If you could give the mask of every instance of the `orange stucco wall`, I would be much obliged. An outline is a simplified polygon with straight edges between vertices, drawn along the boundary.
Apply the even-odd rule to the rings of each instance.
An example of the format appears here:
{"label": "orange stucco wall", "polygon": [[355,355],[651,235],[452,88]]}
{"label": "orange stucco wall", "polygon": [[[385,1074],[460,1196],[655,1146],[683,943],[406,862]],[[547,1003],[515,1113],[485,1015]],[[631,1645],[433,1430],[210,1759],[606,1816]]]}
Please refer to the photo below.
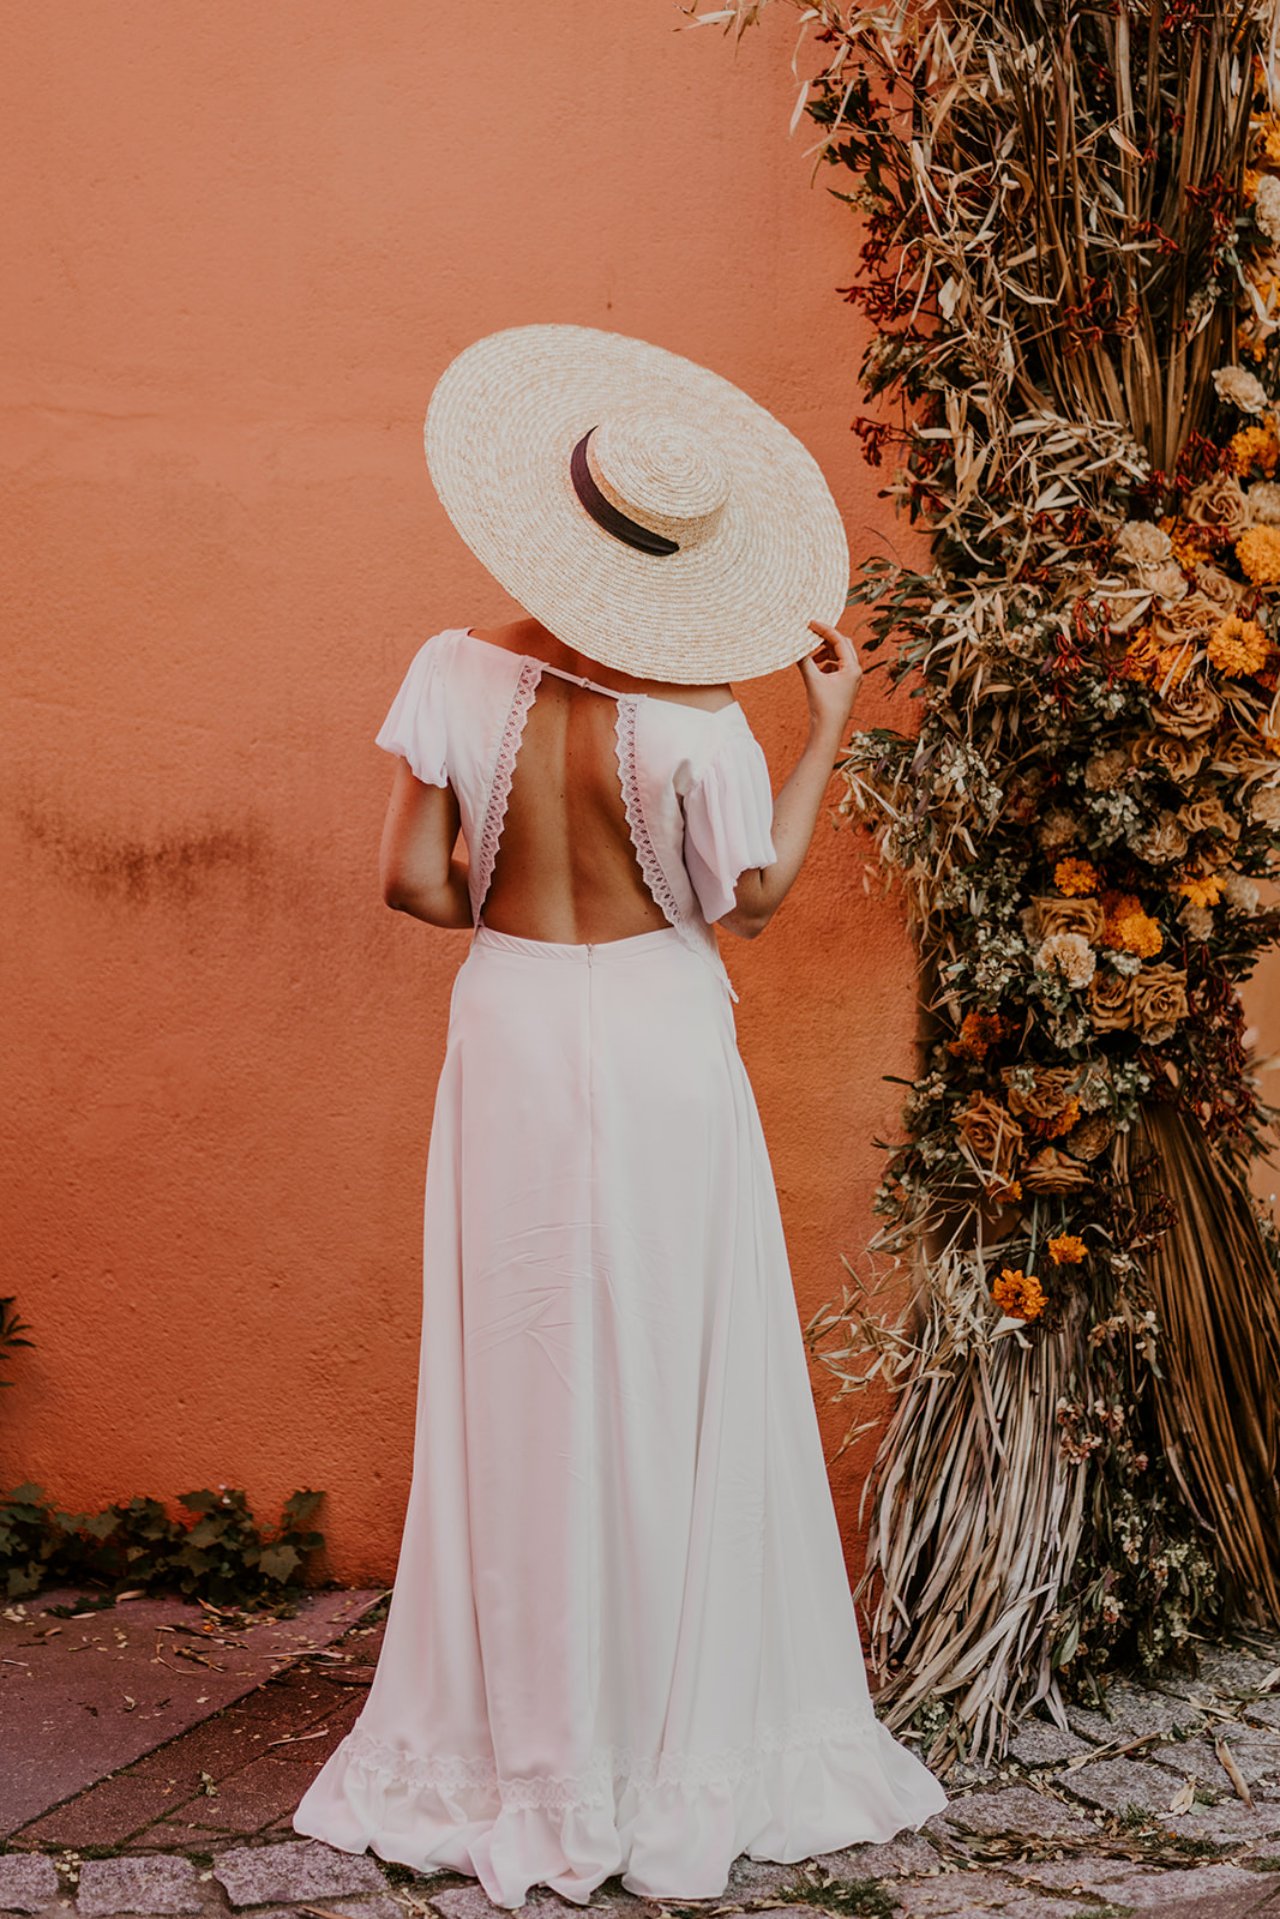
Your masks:
{"label": "orange stucco wall", "polygon": [[[208,1484],[243,1485],[266,1516],[296,1484],[326,1488],[330,1571],[346,1581],[390,1578],[407,1494],[419,1323],[421,1182],[451,981],[466,941],[393,916],[378,899],[375,853],[392,767],[371,740],[412,650],[439,626],[502,621],[516,611],[464,550],[433,497],[421,452],[421,420],[434,378],[475,335],[526,320],[573,320],[642,335],[711,364],[775,409],[815,450],[845,508],[854,554],[899,537],[852,437],[859,325],[833,289],[852,278],[852,215],[810,178],[808,122],[789,141],[795,15],[777,8],[738,50],[713,27],[684,32],[669,1],[540,0],[516,9],[288,0],[203,7],[69,1],[8,13],[4,89],[7,297],[2,308],[4,580],[3,912],[5,1279],[38,1337],[0,1401],[0,1481],[32,1476],[73,1507]],[[833,1297],[869,1234],[876,1134],[892,1128],[898,1094],[880,1076],[908,1068],[914,1011],[910,956],[894,908],[863,896],[859,840],[822,822],[802,879],[763,940],[724,943],[739,988],[738,1029],[773,1153],[803,1317]],[[740,689],[780,783],[804,733],[803,690],[795,669]],[[861,1453],[832,1472],[852,1559]],[[844,1425],[821,1367],[814,1380],[830,1451]]]}

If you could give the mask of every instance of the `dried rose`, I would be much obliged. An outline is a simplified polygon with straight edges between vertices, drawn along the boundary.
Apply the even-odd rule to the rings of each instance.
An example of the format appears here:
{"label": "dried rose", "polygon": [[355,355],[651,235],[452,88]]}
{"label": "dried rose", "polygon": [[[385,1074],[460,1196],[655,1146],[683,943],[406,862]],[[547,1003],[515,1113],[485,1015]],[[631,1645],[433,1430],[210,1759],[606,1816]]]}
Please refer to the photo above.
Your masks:
{"label": "dried rose", "polygon": [[1245,496],[1236,475],[1221,469],[1190,492],[1185,507],[1186,517],[1197,522],[1221,527],[1233,540],[1249,523]]}
{"label": "dried rose", "polygon": [[1194,579],[1199,592],[1217,608],[1219,613],[1232,611],[1245,591],[1240,584],[1211,562],[1201,561],[1194,568]]}
{"label": "dried rose", "polygon": [[1188,1012],[1185,972],[1166,963],[1144,966],[1132,982],[1134,1024],[1148,1043],[1159,1044],[1171,1037]]}
{"label": "dried rose", "polygon": [[1006,1109],[988,1095],[975,1093],[956,1118],[956,1130],[980,1164],[994,1172],[1006,1174],[1023,1144],[1023,1129]]}
{"label": "dried rose", "polygon": [[1096,1031],[1103,1032],[1127,1030],[1132,1026],[1132,980],[1110,967],[1097,970],[1088,990],[1087,1001],[1091,1023]]}
{"label": "dried rose", "polygon": [[1179,810],[1178,819],[1188,832],[1211,832],[1225,836],[1234,843],[1240,837],[1241,827],[1239,819],[1227,812],[1220,797],[1214,793],[1183,805]]}
{"label": "dried rose", "polygon": [[1024,917],[1030,941],[1039,942],[1060,934],[1079,934],[1086,942],[1093,943],[1100,939],[1105,923],[1104,909],[1094,896],[1081,896],[1069,899],[1050,896],[1035,896]]}
{"label": "dried rose", "polygon": [[1003,1067],[1001,1075],[1010,1112],[1040,1121],[1055,1119],[1065,1110],[1073,1097],[1077,1069],[1073,1067]]}
{"label": "dried rose", "polygon": [[1196,740],[1212,732],[1218,724],[1222,713],[1222,702],[1217,692],[1200,675],[1190,675],[1168,689],[1166,693],[1152,703],[1152,715],[1160,730],[1183,740]]}
{"label": "dried rose", "polygon": [[1176,784],[1184,784],[1194,778],[1206,756],[1208,748],[1206,743],[1176,736],[1168,731],[1147,736],[1134,744],[1137,756],[1155,764]]}
{"label": "dried rose", "polygon": [[1093,1176],[1088,1167],[1055,1147],[1047,1146],[1041,1149],[1022,1170],[1022,1182],[1026,1190],[1057,1193],[1076,1190],[1090,1183]]}

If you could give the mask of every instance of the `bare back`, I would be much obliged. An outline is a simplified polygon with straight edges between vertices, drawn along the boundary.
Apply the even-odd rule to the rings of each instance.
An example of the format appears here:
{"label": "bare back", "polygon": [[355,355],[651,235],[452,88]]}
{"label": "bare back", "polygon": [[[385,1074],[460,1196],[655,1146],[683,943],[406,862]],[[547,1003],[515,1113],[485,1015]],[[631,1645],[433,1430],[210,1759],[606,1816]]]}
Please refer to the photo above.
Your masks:
{"label": "bare back", "polygon": [[[617,702],[596,687],[618,683],[616,691],[643,693],[710,709],[733,703],[728,686],[692,687],[616,674],[572,653],[534,622],[472,632],[477,640],[540,659],[557,671],[542,676],[521,733],[499,847],[483,909],[484,921],[498,931],[545,940],[605,942],[664,926],[667,919],[648,887],[634,850],[621,782],[617,746]],[[558,676],[562,671],[595,681],[591,688]]]}

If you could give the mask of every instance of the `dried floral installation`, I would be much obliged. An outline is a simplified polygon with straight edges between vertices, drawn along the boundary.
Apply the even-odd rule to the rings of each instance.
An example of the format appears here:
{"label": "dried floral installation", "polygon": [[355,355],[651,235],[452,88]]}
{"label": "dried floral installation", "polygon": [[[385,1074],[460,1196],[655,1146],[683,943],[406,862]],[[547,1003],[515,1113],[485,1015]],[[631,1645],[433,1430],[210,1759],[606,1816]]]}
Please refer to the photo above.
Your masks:
{"label": "dried floral installation", "polygon": [[[856,423],[870,461],[892,460],[891,492],[928,540],[928,570],[870,560],[854,590],[891,674],[920,703],[918,732],[864,731],[851,741],[842,814],[874,825],[881,860],[902,882],[920,943],[928,1012],[925,1054],[879,1196],[878,1251],[911,1262],[920,1285],[913,1313],[897,1321],[855,1284],[826,1323],[844,1392],[893,1389],[874,1471],[866,1594],[880,1715],[925,1736],[930,1764],[998,1755],[1028,1707],[1098,1690],[1109,1667],[1191,1660],[1194,1640],[1231,1622],[1280,1622],[1280,1261],[1273,1223],[1248,1194],[1249,1159],[1273,1144],[1246,1051],[1238,986],[1280,929],[1262,886],[1280,871],[1280,126],[1273,104],[1274,5],[1242,0],[921,0],[869,10],[814,0],[800,11],[823,68],[796,101],[823,130],[818,161],[842,169],[861,225],[860,272],[842,293],[875,327],[861,373],[878,413]],[[738,0],[697,17],[742,32],[765,0]]]}

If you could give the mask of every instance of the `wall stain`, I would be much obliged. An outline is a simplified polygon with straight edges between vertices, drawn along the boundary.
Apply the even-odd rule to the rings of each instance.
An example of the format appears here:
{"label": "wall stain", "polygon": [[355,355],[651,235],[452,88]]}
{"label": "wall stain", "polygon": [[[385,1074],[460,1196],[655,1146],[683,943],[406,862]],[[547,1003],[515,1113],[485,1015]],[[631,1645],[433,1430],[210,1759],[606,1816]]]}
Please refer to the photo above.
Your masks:
{"label": "wall stain", "polygon": [[237,825],[210,824],[200,829],[163,833],[148,841],[86,829],[67,817],[20,802],[14,811],[26,841],[60,877],[100,897],[116,897],[138,905],[154,898],[190,899],[218,872],[239,872],[257,877],[265,863],[266,835],[256,820]]}

